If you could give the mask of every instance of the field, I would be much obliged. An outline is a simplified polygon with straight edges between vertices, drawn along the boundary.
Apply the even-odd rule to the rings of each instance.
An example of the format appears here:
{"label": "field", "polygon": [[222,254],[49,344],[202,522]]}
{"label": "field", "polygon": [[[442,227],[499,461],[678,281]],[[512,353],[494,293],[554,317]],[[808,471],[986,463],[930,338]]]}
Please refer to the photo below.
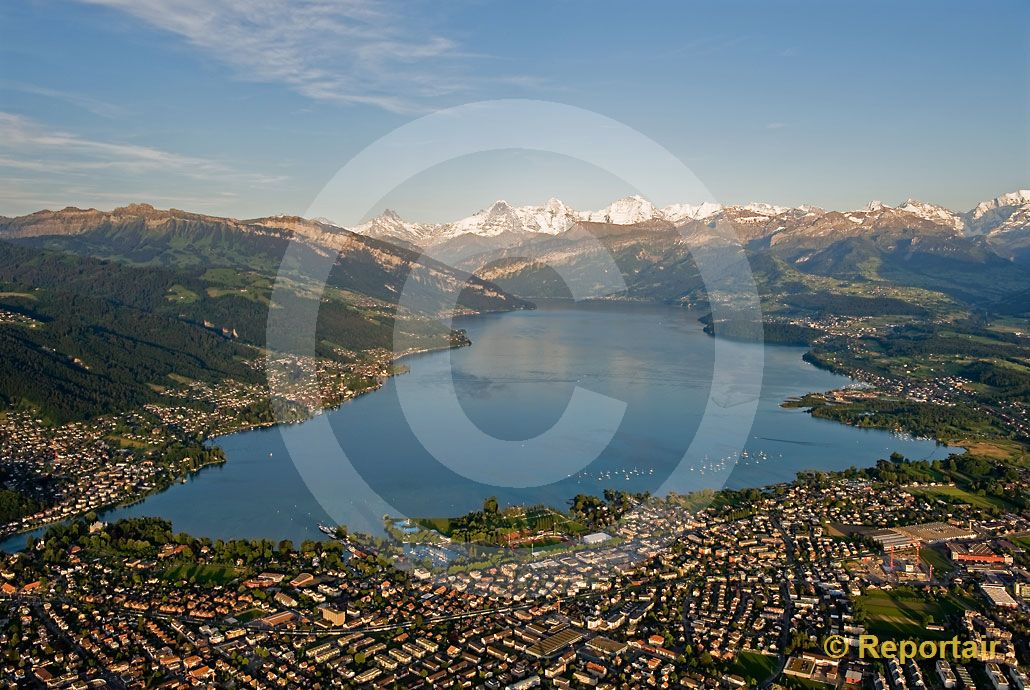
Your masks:
{"label": "field", "polygon": [[168,567],[162,574],[163,579],[175,581],[186,581],[206,585],[222,585],[236,578],[238,573],[232,566],[220,564],[177,563]]}
{"label": "field", "polygon": [[582,534],[588,531],[585,526],[560,512],[543,506],[536,506],[529,508],[513,507],[494,514],[474,513],[457,518],[437,517],[420,518],[414,521],[420,527],[432,530],[457,542],[513,547],[544,547],[562,544],[568,539]]}
{"label": "field", "polygon": [[231,295],[238,296],[264,304],[268,304],[268,295],[271,289],[271,281],[266,277],[256,273],[238,271],[226,268],[210,268],[204,274],[202,279],[209,283],[207,290],[207,295],[212,298],[227,296]]}
{"label": "field", "polygon": [[248,609],[239,613],[234,616],[240,623],[246,623],[268,615],[269,612],[257,607]]}
{"label": "field", "polygon": [[186,303],[193,303],[199,300],[199,295],[180,284],[176,284],[169,288],[166,298],[171,302]]}
{"label": "field", "polygon": [[922,559],[932,566],[935,576],[944,574],[953,570],[954,566],[947,557],[938,550],[930,545],[921,549],[920,554]]}
{"label": "field", "polygon": [[856,608],[864,612],[867,618],[869,632],[888,639],[943,639],[949,636],[945,632],[927,630],[926,626],[931,620],[937,624],[942,624],[948,617],[961,611],[966,607],[964,603],[949,597],[938,602],[927,598],[918,592],[902,589],[898,589],[891,591],[882,591],[872,590],[856,600]]}
{"label": "field", "polygon": [[958,487],[950,486],[939,486],[937,487],[924,487],[910,490],[914,494],[919,494],[929,496],[941,496],[960,501],[974,506],[980,508],[988,508],[999,507],[1005,509],[1012,509],[1005,501],[995,497],[983,496],[971,493]]}
{"label": "field", "polygon": [[752,679],[759,683],[773,675],[778,666],[778,659],[774,656],[753,652],[744,652],[739,653],[729,669],[729,673],[739,675],[747,679]]}
{"label": "field", "polygon": [[149,444],[141,440],[129,438],[119,434],[114,434],[107,437],[110,440],[118,444],[119,447],[124,448],[133,448],[140,449],[149,447]]}
{"label": "field", "polygon": [[980,439],[966,439],[955,442],[955,445],[963,447],[971,454],[998,460],[1010,459],[1022,456],[1022,446],[1015,442],[999,439],[989,441]]}
{"label": "field", "polygon": [[419,518],[416,522],[420,525],[437,532],[445,536],[450,536],[452,532],[452,519],[445,517],[432,517],[428,518]]}
{"label": "field", "polygon": [[781,674],[776,682],[786,688],[801,690],[826,690],[830,685],[819,682],[815,680]]}

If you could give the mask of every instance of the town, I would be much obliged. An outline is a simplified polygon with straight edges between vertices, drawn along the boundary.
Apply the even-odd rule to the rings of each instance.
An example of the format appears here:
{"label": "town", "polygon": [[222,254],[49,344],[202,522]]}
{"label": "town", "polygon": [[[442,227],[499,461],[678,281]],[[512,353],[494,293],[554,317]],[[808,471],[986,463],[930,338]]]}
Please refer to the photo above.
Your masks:
{"label": "town", "polygon": [[[742,688],[746,686],[1023,689],[1030,615],[1030,523],[1002,501],[969,501],[953,483],[898,484],[844,474],[803,476],[792,484],[702,497],[643,498],[604,532],[582,537],[583,546],[526,554],[482,568],[430,568],[402,564],[389,544],[344,533],[324,542],[211,541],[173,533],[171,524],[151,517],[107,524],[90,519],[55,528],[27,551],[9,556],[2,566],[4,678],[10,685],[46,687],[235,687]],[[993,656],[960,663],[951,660],[877,661],[856,658],[858,639],[868,633],[896,639],[990,641]],[[841,635],[850,645],[839,658],[825,654],[823,640]],[[1024,471],[1010,486],[1014,496],[1027,495],[1030,480]]]}
{"label": "town", "polygon": [[[90,420],[53,424],[30,411],[8,410],[0,413],[0,462],[4,466],[5,487],[31,502],[16,506],[0,525],[0,538],[120,504],[131,503],[162,489],[207,465],[225,461],[220,450],[205,443],[211,439],[243,429],[305,419],[316,412],[375,389],[396,370],[391,352],[375,350],[366,352],[353,361],[284,355],[268,368],[269,385],[245,384],[228,378],[217,384],[186,380],[161,390],[162,400],[138,410],[103,416]],[[263,367],[265,362],[255,361],[250,366]]]}
{"label": "town", "polygon": [[[30,501],[2,527],[4,535],[55,524],[42,538],[27,537],[29,548],[8,557],[0,571],[0,644],[4,649],[3,679],[11,685],[57,688],[240,687],[737,688],[1024,689],[1030,619],[1030,525],[1025,514],[1030,475],[1021,462],[1005,461],[1027,432],[1025,404],[1017,400],[983,399],[970,379],[945,371],[883,370],[856,346],[828,347],[836,335],[885,328],[854,317],[792,320],[822,334],[812,346],[821,363],[862,383],[785,402],[841,422],[909,430],[922,419],[891,408],[881,421],[875,406],[885,401],[964,412],[958,423],[976,452],[930,463],[891,456],[870,468],[834,474],[804,473],[793,483],[760,489],[655,497],[604,490],[604,497],[576,496],[568,515],[547,507],[499,506],[489,497],[482,512],[444,520],[402,520],[383,516],[387,540],[329,528],[324,542],[214,541],[173,532],[173,525],[151,517],[105,524],[95,516],[106,507],[139,499],[224,458],[207,440],[245,428],[299,420],[380,386],[398,368],[394,354],[376,350],[332,360],[289,356],[268,367],[268,386],[228,380],[213,384],[183,379],[161,390],[161,400],[138,411],[55,425],[13,409],[0,416],[0,447],[8,487]],[[980,644],[989,654],[972,659],[860,659],[859,643],[871,635],[890,640],[951,640]],[[967,411],[984,414],[995,423],[978,438]],[[826,639],[845,639],[844,654],[827,655]]]}
{"label": "town", "polygon": [[17,0],[0,4],[0,450],[0,690],[591,690],[1030,690],[1030,1],[942,2],[400,2],[392,0]]}

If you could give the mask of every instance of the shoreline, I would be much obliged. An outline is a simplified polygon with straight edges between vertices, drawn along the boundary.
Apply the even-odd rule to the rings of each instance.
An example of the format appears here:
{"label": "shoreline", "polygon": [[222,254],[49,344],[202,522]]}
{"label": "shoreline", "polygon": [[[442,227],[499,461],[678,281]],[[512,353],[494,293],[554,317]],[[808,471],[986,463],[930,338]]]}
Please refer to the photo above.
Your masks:
{"label": "shoreline", "polygon": [[[198,438],[199,442],[206,446],[218,448],[218,439],[244,432],[306,422],[323,413],[335,411],[348,402],[381,389],[389,379],[409,371],[392,372],[377,379],[376,383],[334,404],[325,406],[294,420],[274,420],[245,424],[231,430]],[[90,511],[98,513],[98,518],[115,510],[136,505],[175,486],[213,466],[223,466],[229,462],[227,458],[219,462],[209,462],[190,471],[173,477],[163,484],[145,493],[133,496]],[[389,367],[413,357],[469,347],[474,343],[466,337],[464,341],[436,347],[428,347],[403,353],[389,360]],[[88,513],[71,514],[61,519],[36,524],[0,537],[0,541],[6,541],[79,518]],[[626,305],[631,307],[639,303],[622,300],[591,300],[588,304],[600,306]],[[545,300],[545,307],[549,305],[562,309],[580,304],[572,300]],[[967,447],[932,438],[930,439],[939,446],[953,448],[962,447],[965,452],[960,455],[970,452]],[[477,314],[463,314],[459,318],[466,318],[511,312],[484,312]],[[841,371],[832,372],[853,381],[858,380]],[[842,421],[827,419],[855,429],[861,428]],[[804,347],[782,343],[764,343],[775,346]],[[654,305],[668,308],[683,309],[682,305]],[[752,487],[760,490],[783,482]],[[821,368],[812,362],[805,360],[806,365]],[[780,405],[786,407],[789,400],[783,400]],[[883,432],[891,429],[878,429],[872,429]],[[721,337],[708,333],[712,337]]]}
{"label": "shoreline", "polygon": [[[207,462],[188,472],[172,476],[164,483],[140,494],[135,495],[107,504],[102,505],[82,513],[75,513],[53,520],[41,522],[4,533],[0,531],[0,543],[12,540],[21,535],[27,536],[33,533],[82,518],[92,512],[97,514],[98,519],[107,513],[139,504],[154,496],[162,493],[187,480],[199,475],[203,470],[227,464],[229,459],[226,457],[220,461]],[[388,379],[408,372],[404,371],[391,373],[377,380],[376,384],[334,404],[325,406],[307,414],[302,418],[294,420],[276,420],[246,424],[231,430],[197,437],[196,442],[207,447],[218,448],[217,440],[239,433],[303,423],[326,412],[331,412],[363,396],[380,390]],[[390,360],[389,366],[408,358],[471,346],[472,342],[466,338],[464,342],[437,347],[429,347],[401,354]],[[482,312],[486,314],[507,313],[509,312]],[[482,314],[469,314],[462,317],[477,316]],[[24,550],[24,545],[18,551]]]}

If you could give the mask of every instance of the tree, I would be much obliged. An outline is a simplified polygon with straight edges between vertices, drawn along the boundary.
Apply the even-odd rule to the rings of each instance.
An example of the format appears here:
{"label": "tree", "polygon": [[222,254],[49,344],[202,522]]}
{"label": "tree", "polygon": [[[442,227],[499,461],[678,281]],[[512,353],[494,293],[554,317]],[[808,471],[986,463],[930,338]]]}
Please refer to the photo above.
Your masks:
{"label": "tree", "polygon": [[489,515],[496,515],[499,509],[498,504],[497,498],[495,496],[491,496],[484,500],[483,507],[483,512]]}

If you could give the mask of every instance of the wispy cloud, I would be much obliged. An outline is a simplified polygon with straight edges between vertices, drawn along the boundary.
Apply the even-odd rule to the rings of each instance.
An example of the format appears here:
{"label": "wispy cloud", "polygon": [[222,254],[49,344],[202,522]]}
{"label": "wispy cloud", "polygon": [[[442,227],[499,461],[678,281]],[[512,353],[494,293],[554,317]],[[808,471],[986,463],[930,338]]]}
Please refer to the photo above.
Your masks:
{"label": "wispy cloud", "polygon": [[162,206],[172,206],[192,210],[217,210],[237,200],[238,196],[232,192],[205,195],[197,194],[171,194],[146,187],[114,191],[103,191],[88,185],[73,187],[59,185],[52,187],[42,187],[37,180],[28,179],[6,178],[4,187],[0,188],[0,214],[15,215],[45,209],[55,210],[69,206],[109,208],[140,201]]}
{"label": "wispy cloud", "polygon": [[21,115],[0,111],[0,176],[5,183],[0,190],[0,207],[6,212],[26,212],[43,207],[62,207],[70,203],[103,206],[134,201],[181,204],[193,208],[221,208],[241,190],[273,190],[286,179],[280,176],[242,170],[210,158],[184,155],[151,146],[92,138],[49,126]]}
{"label": "wispy cloud", "polygon": [[120,10],[154,27],[182,37],[199,50],[232,67],[241,79],[284,84],[298,93],[315,100],[374,105],[392,111],[419,110],[430,99],[468,88],[467,78],[459,66],[462,55],[451,39],[426,32],[404,16],[411,10],[403,5],[393,8],[374,0],[79,0]]}
{"label": "wispy cloud", "polygon": [[272,183],[282,178],[237,171],[223,163],[206,158],[187,156],[148,146],[92,139],[68,132],[50,128],[36,121],[17,114],[0,112],[0,167],[41,173],[64,174],[91,173],[100,170],[109,170],[136,173],[160,171],[197,179],[234,178],[254,183]]}
{"label": "wispy cloud", "polygon": [[77,92],[51,88],[39,85],[10,81],[0,81],[0,89],[11,90],[43,97],[60,101],[105,118],[116,118],[126,114],[126,110],[120,106],[109,103]]}
{"label": "wispy cloud", "polygon": [[765,129],[770,130],[776,130],[785,128],[787,126],[786,123],[780,122],[773,122],[766,124]]}

